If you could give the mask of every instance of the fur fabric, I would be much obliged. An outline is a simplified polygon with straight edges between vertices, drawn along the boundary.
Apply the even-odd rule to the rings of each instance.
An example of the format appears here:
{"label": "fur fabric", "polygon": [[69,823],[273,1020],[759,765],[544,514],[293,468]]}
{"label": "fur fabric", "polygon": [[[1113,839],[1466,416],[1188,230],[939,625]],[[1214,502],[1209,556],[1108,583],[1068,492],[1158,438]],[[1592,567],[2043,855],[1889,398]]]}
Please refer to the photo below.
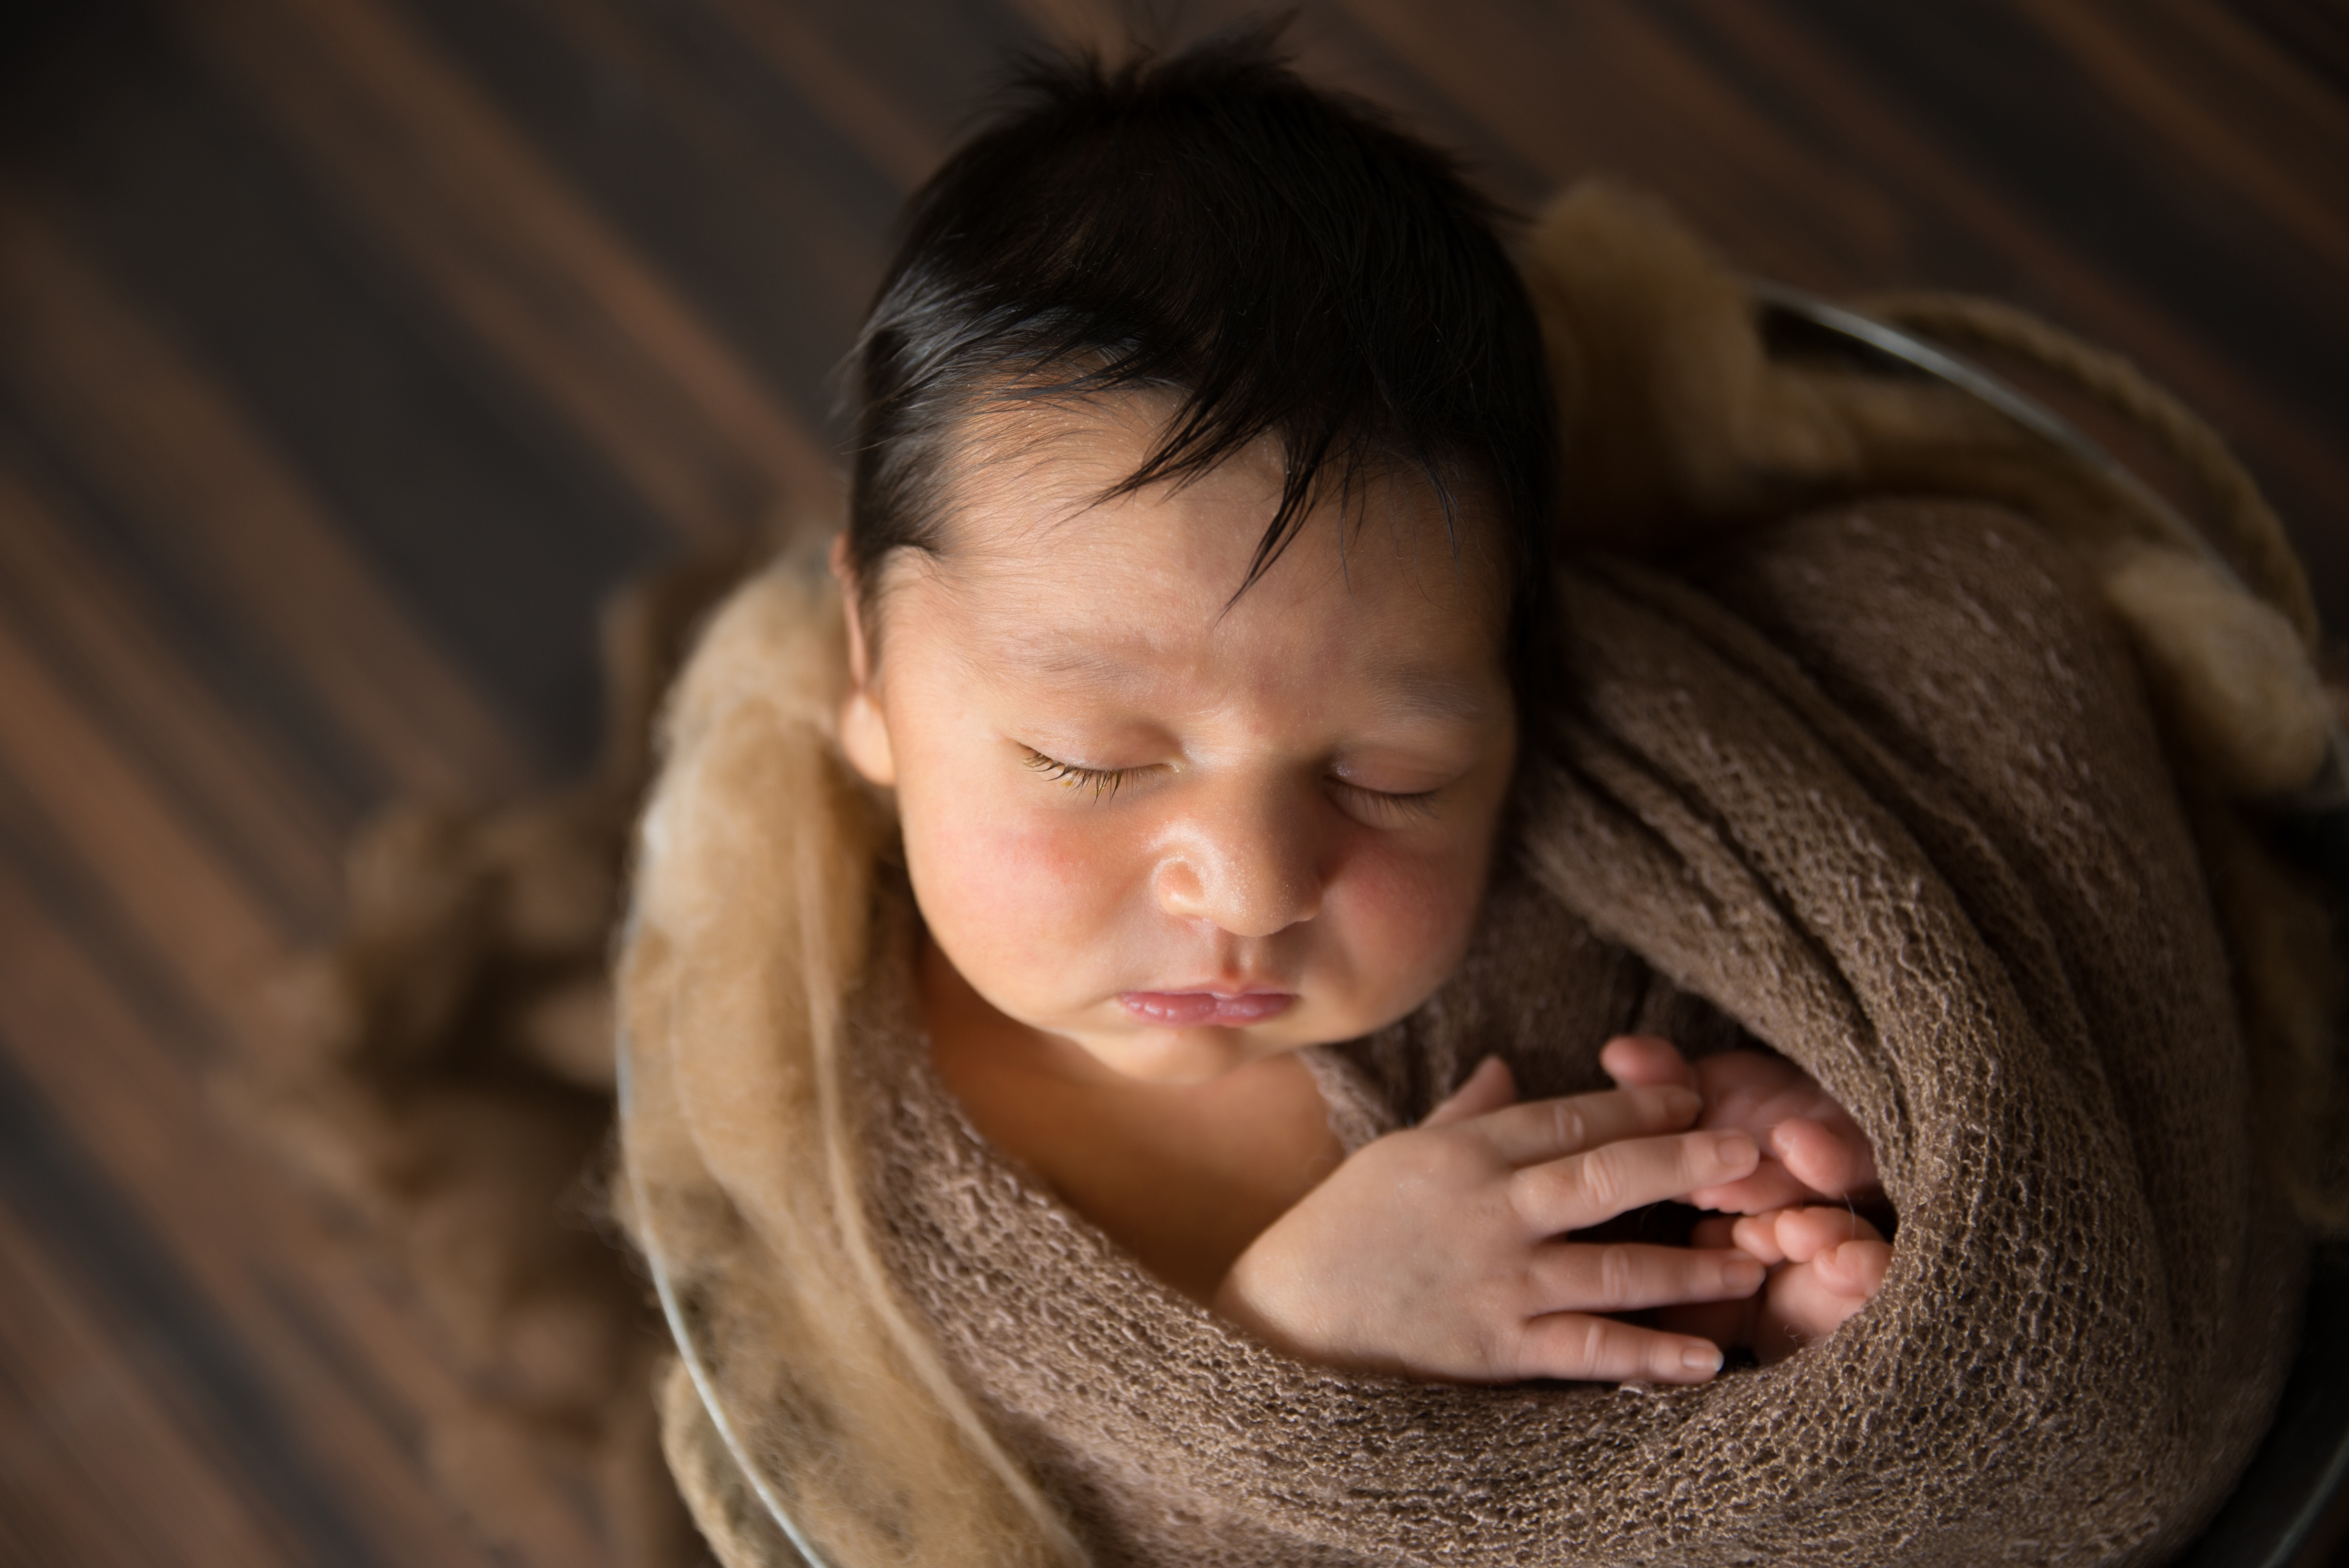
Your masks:
{"label": "fur fabric", "polygon": [[2149,529],[2140,503],[2106,474],[2060,451],[1983,406],[1935,382],[1891,379],[1853,363],[1767,351],[1748,294],[1721,260],[1655,200],[1596,181],[1573,189],[1550,207],[1534,234],[1525,271],[1543,324],[1565,424],[1568,533],[1575,542],[1651,558],[1833,500],[1899,493],[1963,496],[2000,501],[2039,521],[2085,553],[2109,605],[2137,645],[2158,704],[2179,737],[2178,753],[2232,799],[2274,797],[2306,786],[2323,762],[2333,717],[2304,646],[2284,614],[2223,580],[2210,564]]}

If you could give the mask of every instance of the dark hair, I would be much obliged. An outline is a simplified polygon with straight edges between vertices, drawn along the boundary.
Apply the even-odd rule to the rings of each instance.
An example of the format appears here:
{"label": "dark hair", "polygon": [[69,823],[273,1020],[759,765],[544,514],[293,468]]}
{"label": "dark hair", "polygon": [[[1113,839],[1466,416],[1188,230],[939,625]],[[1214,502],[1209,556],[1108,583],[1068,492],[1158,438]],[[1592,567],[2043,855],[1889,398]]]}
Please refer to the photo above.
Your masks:
{"label": "dark hair", "polygon": [[1464,477],[1500,506],[1513,651],[1523,648],[1545,585],[1557,439],[1535,312],[1494,231],[1495,211],[1445,156],[1396,129],[1370,105],[1309,88],[1278,56],[1278,24],[1222,35],[1170,57],[1108,70],[1090,57],[1030,62],[1014,79],[1008,103],[913,198],[902,242],[851,362],[857,408],[847,552],[869,611],[878,568],[898,548],[936,549],[957,425],[985,400],[1161,388],[1180,400],[1157,445],[1112,494],[1205,472],[1267,434],[1283,443],[1282,498],[1237,593],[1271,565],[1320,496],[1348,497],[1375,469],[1417,469],[1454,519]]}

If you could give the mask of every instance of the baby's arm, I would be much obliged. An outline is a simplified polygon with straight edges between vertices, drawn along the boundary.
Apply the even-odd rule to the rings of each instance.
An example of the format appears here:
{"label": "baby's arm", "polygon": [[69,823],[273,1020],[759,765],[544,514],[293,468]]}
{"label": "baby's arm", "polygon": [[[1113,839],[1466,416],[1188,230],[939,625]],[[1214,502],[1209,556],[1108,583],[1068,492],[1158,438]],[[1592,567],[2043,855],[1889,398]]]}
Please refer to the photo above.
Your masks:
{"label": "baby's arm", "polygon": [[1745,1179],[1761,1160],[1755,1140],[1740,1131],[1689,1131],[1702,1099],[1685,1085],[1646,1087],[1518,1104],[1506,1066],[1489,1058],[1453,1097],[1418,1126],[1367,1144],[1255,1241],[1226,1274],[1216,1310],[1283,1352],[1328,1366],[1435,1379],[1489,1382],[1537,1378],[1702,1382],[1720,1367],[1721,1353],[1706,1336],[1644,1328],[1601,1315],[1751,1296],[1764,1278],[1762,1264],[1733,1250],[1576,1243],[1561,1238],[1638,1207]]}
{"label": "baby's arm", "polygon": [[[1878,1228],[1842,1202],[1879,1193],[1872,1145],[1847,1111],[1792,1062],[1758,1051],[1727,1051],[1691,1065],[1668,1041],[1628,1036],[1609,1042],[1600,1063],[1619,1086],[1695,1088],[1705,1098],[1699,1128],[1745,1131],[1766,1151],[1753,1173],[1733,1181],[1693,1191],[1686,1201],[1723,1213],[1698,1223],[1690,1238],[1695,1247],[1733,1247],[1770,1266],[1768,1287],[1748,1301],[1679,1306],[1657,1315],[1665,1327],[1703,1336],[1724,1346],[1747,1345],[1766,1363],[1839,1327],[1878,1290],[1890,1262],[1890,1247]],[[1824,1198],[1835,1206],[1807,1206]]]}

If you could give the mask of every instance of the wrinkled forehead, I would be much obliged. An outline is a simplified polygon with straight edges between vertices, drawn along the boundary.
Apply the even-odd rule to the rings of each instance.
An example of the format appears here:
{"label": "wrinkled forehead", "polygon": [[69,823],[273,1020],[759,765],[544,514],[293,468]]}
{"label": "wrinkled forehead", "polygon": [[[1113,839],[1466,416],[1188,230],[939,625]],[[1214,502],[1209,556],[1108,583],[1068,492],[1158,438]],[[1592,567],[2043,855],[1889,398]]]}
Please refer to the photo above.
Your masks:
{"label": "wrinkled forehead", "polygon": [[[1144,462],[1176,409],[1173,395],[1143,390],[1093,396],[1030,394],[1013,385],[982,391],[957,424],[953,439],[945,445],[942,505],[936,535],[940,552],[981,567],[1021,554],[1111,496]],[[1262,454],[1253,449],[1234,459],[1235,473],[1260,469]]]}
{"label": "wrinkled forehead", "polygon": [[1423,477],[1382,473],[1309,509],[1288,547],[1251,583],[1250,567],[1281,495],[1281,449],[1268,440],[1195,477],[1119,492],[1159,433],[1154,409],[1128,407],[1089,417],[1086,409],[1026,410],[970,443],[937,552],[905,552],[879,640],[890,650],[913,638],[926,665],[944,658],[979,686],[1012,679],[1040,694],[1098,695],[1140,712],[1253,703],[1263,712],[1340,711],[1371,699],[1384,711],[1472,720],[1509,706],[1505,664],[1506,585],[1493,556],[1497,527],[1456,499],[1449,510]]}
{"label": "wrinkled forehead", "polygon": [[1280,503],[1287,456],[1279,438],[1265,435],[1206,471],[1123,490],[1151,456],[1180,407],[1175,393],[1124,391],[1087,397],[988,397],[962,420],[947,454],[932,558],[924,564],[969,589],[1031,587],[1081,577],[1103,593],[1122,583],[1219,614],[1257,595],[1294,603],[1327,579],[1351,589],[1405,573],[1422,595],[1502,637],[1509,597],[1505,528],[1488,480],[1472,471],[1449,474],[1441,489],[1419,464],[1374,459],[1340,479],[1334,463],[1295,532],[1256,583],[1249,581]]}

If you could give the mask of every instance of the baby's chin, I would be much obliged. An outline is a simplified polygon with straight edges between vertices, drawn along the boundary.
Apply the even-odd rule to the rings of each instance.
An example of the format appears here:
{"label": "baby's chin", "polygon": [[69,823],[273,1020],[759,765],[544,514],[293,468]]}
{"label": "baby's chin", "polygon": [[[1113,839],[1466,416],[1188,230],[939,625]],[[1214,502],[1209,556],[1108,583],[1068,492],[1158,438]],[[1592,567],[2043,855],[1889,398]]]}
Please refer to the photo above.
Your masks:
{"label": "baby's chin", "polygon": [[1330,1005],[1308,994],[1259,1024],[1146,1024],[1119,999],[1092,1007],[1060,1029],[1047,1024],[1038,1028],[1068,1042],[1109,1073],[1151,1085],[1206,1085],[1255,1063],[1320,1045],[1340,1045],[1375,1033],[1406,1014],[1411,1007],[1362,1007],[1359,1005]]}

